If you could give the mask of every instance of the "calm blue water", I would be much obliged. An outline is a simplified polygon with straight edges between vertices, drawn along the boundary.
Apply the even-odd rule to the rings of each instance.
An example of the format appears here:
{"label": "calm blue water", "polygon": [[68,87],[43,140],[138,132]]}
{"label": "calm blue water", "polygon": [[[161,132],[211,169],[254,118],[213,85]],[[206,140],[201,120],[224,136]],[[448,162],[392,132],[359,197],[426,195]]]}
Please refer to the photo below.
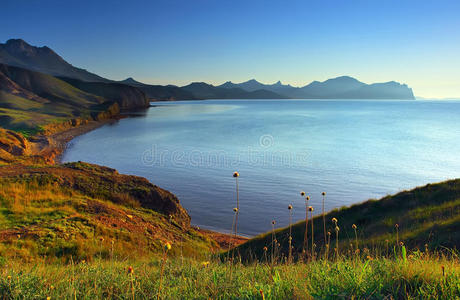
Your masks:
{"label": "calm blue water", "polygon": [[321,191],[327,191],[327,209],[364,201],[369,198],[376,198],[427,183],[460,177],[460,101],[388,101],[306,100],[217,100],[209,101],[157,103],[145,113],[105,126],[74,139],[63,156],[64,161],[86,161],[116,168],[122,173],[139,175],[176,194],[192,217],[193,224],[220,231],[231,231],[233,209],[235,205],[235,181],[231,174],[236,170],[240,172],[240,231],[247,235],[253,235],[269,230],[273,218],[279,226],[288,225],[288,204],[294,205],[294,219],[299,220],[304,217],[304,202],[298,193],[303,189],[312,197],[311,203],[320,213]]}

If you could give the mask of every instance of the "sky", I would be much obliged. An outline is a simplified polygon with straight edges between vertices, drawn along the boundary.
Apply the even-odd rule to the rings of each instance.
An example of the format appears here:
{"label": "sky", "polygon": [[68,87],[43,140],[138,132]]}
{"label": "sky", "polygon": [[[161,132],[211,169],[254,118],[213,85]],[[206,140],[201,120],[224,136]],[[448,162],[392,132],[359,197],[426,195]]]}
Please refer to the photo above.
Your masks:
{"label": "sky", "polygon": [[240,82],[255,78],[264,83],[273,83],[279,80],[286,84],[302,86],[314,80],[320,81],[344,75],[352,76],[366,83],[396,81],[407,84],[414,89],[414,95],[429,98],[460,98],[460,0],[397,0],[375,0],[355,1],[351,0],[285,1],[194,0],[136,1],[100,0],[96,1],[2,0],[0,14],[0,43],[12,38],[21,38],[33,45],[50,47],[72,64],[111,79],[120,80],[130,77],[146,83],[184,85],[197,80],[219,85],[227,81]]}

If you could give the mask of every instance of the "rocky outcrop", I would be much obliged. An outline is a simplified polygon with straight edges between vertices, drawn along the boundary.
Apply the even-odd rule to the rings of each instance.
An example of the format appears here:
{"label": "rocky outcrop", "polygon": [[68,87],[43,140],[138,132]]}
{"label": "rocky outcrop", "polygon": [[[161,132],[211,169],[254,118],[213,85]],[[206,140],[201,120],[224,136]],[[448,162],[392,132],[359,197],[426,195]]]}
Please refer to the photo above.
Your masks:
{"label": "rocky outcrop", "polygon": [[13,179],[17,176],[28,179],[33,182],[41,182],[44,184],[55,184],[63,188],[68,188],[76,191],[91,198],[110,201],[119,205],[137,208],[142,207],[160,213],[184,229],[190,229],[190,217],[186,211],[180,204],[179,199],[173,194],[151,183],[146,179],[141,177],[119,174],[115,169],[82,162],[75,162],[52,166],[26,166],[6,167],[0,168],[0,177]]}
{"label": "rocky outcrop", "polygon": [[0,127],[0,161],[7,162],[11,162],[15,160],[15,157],[19,156],[30,155],[30,150],[29,141],[20,134],[16,132],[10,130],[6,130]]}

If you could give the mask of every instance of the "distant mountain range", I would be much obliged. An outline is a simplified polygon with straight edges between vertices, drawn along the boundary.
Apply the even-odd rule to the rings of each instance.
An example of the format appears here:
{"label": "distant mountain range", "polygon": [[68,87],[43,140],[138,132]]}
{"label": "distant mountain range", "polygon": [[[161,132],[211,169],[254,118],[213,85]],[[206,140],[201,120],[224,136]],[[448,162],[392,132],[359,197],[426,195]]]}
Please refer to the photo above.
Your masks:
{"label": "distant mountain range", "polygon": [[[67,62],[50,48],[32,46],[20,39],[11,39],[4,44],[0,44],[0,64],[18,67],[54,76],[84,91],[116,101],[122,86],[129,86],[142,92],[149,100],[185,100],[208,99],[285,99],[289,98],[296,99],[415,99],[412,91],[407,85],[398,83],[393,81],[384,83],[366,84],[348,76],[339,77],[321,82],[315,81],[303,87],[295,87],[283,84],[279,81],[274,84],[263,84],[253,79],[245,82],[236,84],[229,81],[219,86],[209,84],[201,82],[195,82],[182,87],[171,85],[166,86],[145,84],[130,78],[120,81],[107,79],[83,69],[75,67]],[[136,94],[132,89],[129,93],[125,90],[125,96]],[[122,106],[129,106],[126,100]],[[122,104],[123,100],[117,99]]]}
{"label": "distant mountain range", "polygon": [[236,84],[231,82],[227,82],[219,86],[220,87],[229,89],[240,88],[247,91],[264,90],[276,93],[286,98],[301,99],[415,99],[412,90],[407,85],[398,83],[393,81],[384,83],[366,84],[348,76],[343,76],[321,82],[315,81],[303,87],[294,87],[290,85],[284,85],[279,81],[274,84],[263,84],[253,79],[242,83]]}

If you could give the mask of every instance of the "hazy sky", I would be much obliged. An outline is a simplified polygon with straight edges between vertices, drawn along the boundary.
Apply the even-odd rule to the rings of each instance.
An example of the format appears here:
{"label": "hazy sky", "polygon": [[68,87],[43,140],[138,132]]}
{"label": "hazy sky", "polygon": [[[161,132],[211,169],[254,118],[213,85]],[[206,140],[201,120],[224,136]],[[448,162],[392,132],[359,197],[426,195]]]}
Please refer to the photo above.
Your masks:
{"label": "hazy sky", "polygon": [[203,1],[199,0],[177,1],[173,0],[157,1],[96,1],[2,0],[0,14],[0,43],[12,38],[22,38],[34,45],[48,45],[71,63],[112,79],[123,79],[130,76],[147,83],[184,85],[192,81],[204,81],[218,85],[228,80],[239,82],[254,78],[266,83],[272,83],[278,80],[297,86],[304,85],[314,80],[322,80],[343,75],[349,75],[368,83],[395,80],[409,85],[417,96],[430,97],[460,97],[460,0],[404,1],[375,0],[357,1],[348,0],[328,1],[250,1],[225,0]]}

